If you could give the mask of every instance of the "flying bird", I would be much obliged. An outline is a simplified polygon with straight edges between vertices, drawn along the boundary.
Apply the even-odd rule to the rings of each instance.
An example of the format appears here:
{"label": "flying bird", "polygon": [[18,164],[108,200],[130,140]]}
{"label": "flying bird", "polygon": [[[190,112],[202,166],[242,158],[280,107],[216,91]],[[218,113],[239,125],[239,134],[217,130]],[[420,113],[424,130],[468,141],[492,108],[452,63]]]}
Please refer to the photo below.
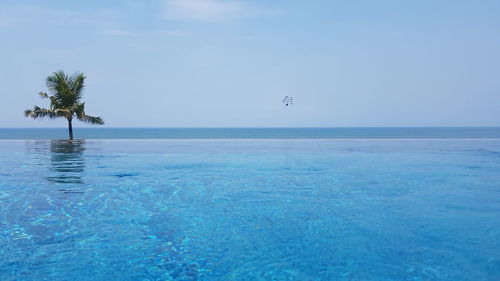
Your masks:
{"label": "flying bird", "polygon": [[285,105],[286,106],[293,105],[293,97],[285,96],[282,101]]}

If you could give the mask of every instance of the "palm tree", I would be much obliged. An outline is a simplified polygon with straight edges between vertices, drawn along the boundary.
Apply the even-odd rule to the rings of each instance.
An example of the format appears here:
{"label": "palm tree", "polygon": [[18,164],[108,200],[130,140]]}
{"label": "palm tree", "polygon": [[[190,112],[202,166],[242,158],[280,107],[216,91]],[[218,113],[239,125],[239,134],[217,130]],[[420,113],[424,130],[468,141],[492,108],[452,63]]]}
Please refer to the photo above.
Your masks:
{"label": "palm tree", "polygon": [[25,110],[24,114],[26,117],[30,117],[34,119],[43,117],[47,117],[53,119],[60,117],[66,118],[68,121],[69,139],[73,140],[72,120],[75,118],[86,123],[94,125],[103,125],[104,123],[101,117],[97,117],[86,115],[84,108],[85,108],[85,103],[80,101],[83,93],[85,77],[83,73],[76,73],[72,75],[67,75],[62,71],[54,72],[52,76],[47,77],[46,83],[49,91],[52,95],[42,92],[38,93],[42,98],[46,98],[50,100],[50,109],[41,108],[35,105],[33,109]]}

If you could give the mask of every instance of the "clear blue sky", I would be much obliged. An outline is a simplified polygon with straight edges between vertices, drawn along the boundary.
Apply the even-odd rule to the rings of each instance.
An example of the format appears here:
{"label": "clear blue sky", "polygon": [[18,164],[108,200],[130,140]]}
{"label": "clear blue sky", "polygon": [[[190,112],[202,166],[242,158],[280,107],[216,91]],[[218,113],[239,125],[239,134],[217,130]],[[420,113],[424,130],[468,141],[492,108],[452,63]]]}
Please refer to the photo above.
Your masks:
{"label": "clear blue sky", "polygon": [[[37,93],[45,89],[45,78],[54,71],[83,72],[88,76],[85,96],[88,114],[103,116],[108,127],[242,127],[295,126],[500,126],[500,0],[476,0],[353,1],[317,0],[306,1],[284,0],[160,0],[140,1],[134,0],[40,1],[0,0],[0,127],[66,127],[65,121],[34,121],[23,117],[23,110],[36,105],[47,105],[47,101],[38,99]],[[295,105],[287,108],[280,102],[285,94],[295,98]]]}

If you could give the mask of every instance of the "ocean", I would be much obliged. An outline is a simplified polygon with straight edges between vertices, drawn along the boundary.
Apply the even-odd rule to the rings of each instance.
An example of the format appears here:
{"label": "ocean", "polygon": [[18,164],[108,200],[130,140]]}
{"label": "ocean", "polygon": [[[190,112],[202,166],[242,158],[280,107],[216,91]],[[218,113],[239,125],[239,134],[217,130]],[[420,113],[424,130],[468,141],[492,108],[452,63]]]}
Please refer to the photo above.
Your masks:
{"label": "ocean", "polygon": [[[344,138],[363,139],[419,138],[500,138],[500,127],[402,127],[362,128],[97,128],[86,128],[74,128],[75,138],[82,139],[340,139]],[[21,129],[5,128],[0,128],[0,139],[62,139],[67,138],[67,128],[25,128]]]}

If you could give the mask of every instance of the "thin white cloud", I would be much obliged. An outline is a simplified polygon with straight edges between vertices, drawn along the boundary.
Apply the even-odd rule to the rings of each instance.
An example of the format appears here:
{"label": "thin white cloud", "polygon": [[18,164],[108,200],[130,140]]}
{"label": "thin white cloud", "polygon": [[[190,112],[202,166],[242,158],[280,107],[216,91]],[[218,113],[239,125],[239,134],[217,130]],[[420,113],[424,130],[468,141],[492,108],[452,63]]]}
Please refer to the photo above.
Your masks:
{"label": "thin white cloud", "polygon": [[165,15],[167,19],[172,20],[195,21],[221,21],[234,19],[244,17],[248,9],[248,7],[242,2],[234,0],[165,0]]}
{"label": "thin white cloud", "polygon": [[34,5],[16,5],[14,6],[0,6],[0,26],[21,26],[25,25],[32,26],[48,25],[59,26],[75,25],[99,27],[105,25],[110,25],[118,20],[118,13],[107,11],[96,11],[92,13],[60,9],[46,8]]}
{"label": "thin white cloud", "polygon": [[189,34],[187,30],[173,29],[167,29],[159,27],[146,29],[135,27],[126,22],[131,19],[125,14],[110,10],[97,10],[90,14],[85,11],[72,10],[57,8],[52,8],[34,5],[4,5],[0,2],[0,31],[9,30],[31,28],[40,28],[50,30],[51,28],[70,27],[80,27],[96,34],[115,37],[164,36],[184,36]]}
{"label": "thin white cloud", "polygon": [[105,29],[101,30],[102,34],[115,37],[133,37],[148,36],[152,37],[159,36],[174,36],[176,37],[189,35],[188,31],[177,29],[165,29],[141,30],[119,29],[115,29]]}

